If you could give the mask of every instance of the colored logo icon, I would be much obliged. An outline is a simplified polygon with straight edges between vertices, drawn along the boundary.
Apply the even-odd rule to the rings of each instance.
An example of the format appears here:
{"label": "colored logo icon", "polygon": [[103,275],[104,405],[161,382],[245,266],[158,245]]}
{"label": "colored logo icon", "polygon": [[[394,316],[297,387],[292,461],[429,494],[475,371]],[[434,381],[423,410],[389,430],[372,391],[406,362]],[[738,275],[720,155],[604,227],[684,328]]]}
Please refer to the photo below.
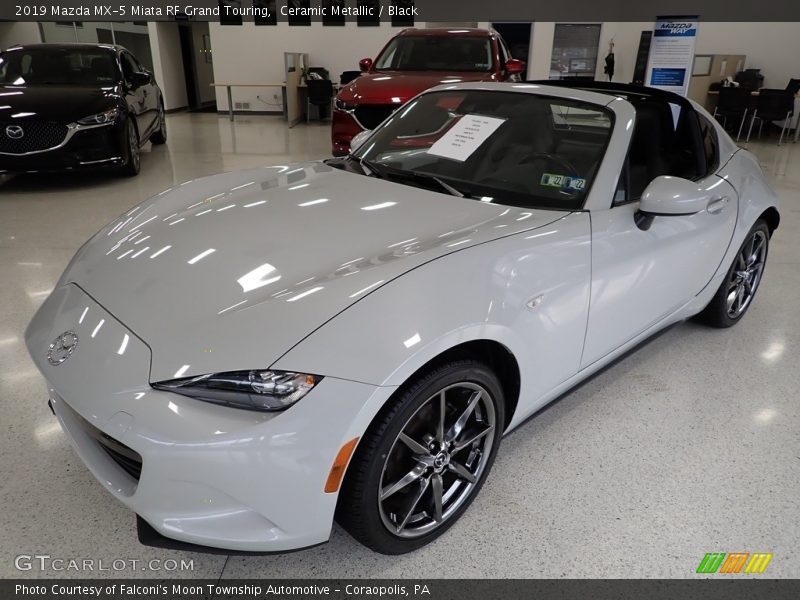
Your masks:
{"label": "colored logo icon", "polygon": [[742,573],[759,574],[764,573],[767,566],[773,557],[773,553],[706,553],[697,568],[695,573],[712,574],[716,573],[723,574],[735,574]]}

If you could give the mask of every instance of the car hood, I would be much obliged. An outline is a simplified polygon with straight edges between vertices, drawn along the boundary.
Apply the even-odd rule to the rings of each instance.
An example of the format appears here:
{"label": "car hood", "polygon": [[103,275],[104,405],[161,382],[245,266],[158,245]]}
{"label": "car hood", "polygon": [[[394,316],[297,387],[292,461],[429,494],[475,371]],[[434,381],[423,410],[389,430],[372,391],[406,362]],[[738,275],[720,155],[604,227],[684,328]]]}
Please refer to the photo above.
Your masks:
{"label": "car hood", "polygon": [[322,163],[307,163],[288,167],[274,167],[224,174],[187,182],[142,203],[97,233],[76,255],[59,283],[76,283],[148,345],[152,351],[151,381],[218,371],[265,368],[326,321],[387,282],[428,261],[512,233],[527,230],[553,222],[567,213],[519,209],[454,197],[338,170]]}
{"label": "car hood", "polygon": [[362,74],[341,90],[338,96],[340,100],[349,103],[403,103],[425,90],[441,84],[476,81],[491,81],[495,80],[493,72],[466,72],[452,73],[433,71],[408,72],[404,71],[381,71]]}
{"label": "car hood", "polygon": [[65,122],[71,122],[103,111],[115,105],[119,91],[114,87],[103,88],[87,86],[72,86],[38,85],[36,86],[0,86],[0,103],[7,108],[0,109],[0,120],[10,120],[10,115],[26,113],[21,119],[50,120]]}

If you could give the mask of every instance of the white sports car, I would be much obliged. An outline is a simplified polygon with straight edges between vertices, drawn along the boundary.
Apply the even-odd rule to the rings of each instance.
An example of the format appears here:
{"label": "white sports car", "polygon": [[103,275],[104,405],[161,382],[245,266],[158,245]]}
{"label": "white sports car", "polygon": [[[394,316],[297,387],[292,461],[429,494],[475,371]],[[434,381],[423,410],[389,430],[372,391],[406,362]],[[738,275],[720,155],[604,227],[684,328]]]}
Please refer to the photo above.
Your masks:
{"label": "white sports car", "polygon": [[705,110],[680,96],[648,88],[612,84],[477,83],[440,86],[418,96],[361,139],[350,157],[216,175],[188,182],[146,200],[103,229],[80,249],[26,331],[27,347],[50,387],[50,405],[81,458],[103,486],[138,515],[140,537],[145,543],[265,552],[303,548],[327,541],[335,517],[355,538],[381,553],[403,553],[428,543],[454,524],[483,486],[504,432],[662,328],[695,315],[718,327],[732,326],[747,312],[762,279],[771,234],[778,225],[777,199],[751,153],[739,148]]}

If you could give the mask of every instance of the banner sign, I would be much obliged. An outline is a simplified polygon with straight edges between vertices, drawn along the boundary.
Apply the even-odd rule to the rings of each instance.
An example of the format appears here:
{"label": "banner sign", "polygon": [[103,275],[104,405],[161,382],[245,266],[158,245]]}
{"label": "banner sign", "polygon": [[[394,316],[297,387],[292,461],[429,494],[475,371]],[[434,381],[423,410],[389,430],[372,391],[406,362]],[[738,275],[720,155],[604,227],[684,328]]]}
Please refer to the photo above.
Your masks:
{"label": "banner sign", "polygon": [[705,22],[800,22],[800,3],[795,0],[770,0],[766,2],[733,2],[726,0],[621,0],[602,2],[595,0],[564,0],[557,2],[505,0],[362,0],[1,0],[0,5],[0,20],[52,22],[83,21],[172,21],[176,20],[219,21],[223,19],[242,19],[246,22],[276,18],[281,23],[293,16],[301,16],[320,23],[324,19],[370,17],[386,23],[396,18],[413,19],[418,23],[430,22],[465,23],[520,21],[558,22],[651,21],[656,16],[686,10],[701,15]]}
{"label": "banner sign", "polygon": [[654,87],[677,93],[683,96],[687,95],[693,64],[698,20],[696,16],[690,17],[659,17],[656,21],[651,44],[646,73],[645,84]]}

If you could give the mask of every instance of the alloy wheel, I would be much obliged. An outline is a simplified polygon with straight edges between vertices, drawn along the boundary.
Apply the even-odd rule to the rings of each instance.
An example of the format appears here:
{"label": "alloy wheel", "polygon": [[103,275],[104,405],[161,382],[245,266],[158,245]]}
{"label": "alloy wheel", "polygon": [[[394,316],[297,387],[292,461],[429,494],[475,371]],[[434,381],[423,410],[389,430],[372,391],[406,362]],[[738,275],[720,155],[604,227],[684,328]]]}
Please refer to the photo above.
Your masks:
{"label": "alloy wheel", "polygon": [[766,257],[767,240],[765,232],[761,230],[757,230],[752,233],[750,238],[745,242],[735,260],[735,265],[730,274],[726,298],[726,308],[728,316],[732,319],[736,319],[743,314],[754,296],[762,276]]}
{"label": "alloy wheel", "polygon": [[427,534],[441,526],[470,498],[489,460],[497,432],[495,408],[489,392],[482,386],[469,382],[461,382],[444,388],[427,399],[404,425],[388,453],[381,473],[378,502],[381,520],[390,533],[402,538],[415,538]]}
{"label": "alloy wheel", "polygon": [[137,171],[140,163],[139,147],[137,135],[133,125],[129,123],[128,130],[129,152],[129,160],[131,160],[135,166]]}

